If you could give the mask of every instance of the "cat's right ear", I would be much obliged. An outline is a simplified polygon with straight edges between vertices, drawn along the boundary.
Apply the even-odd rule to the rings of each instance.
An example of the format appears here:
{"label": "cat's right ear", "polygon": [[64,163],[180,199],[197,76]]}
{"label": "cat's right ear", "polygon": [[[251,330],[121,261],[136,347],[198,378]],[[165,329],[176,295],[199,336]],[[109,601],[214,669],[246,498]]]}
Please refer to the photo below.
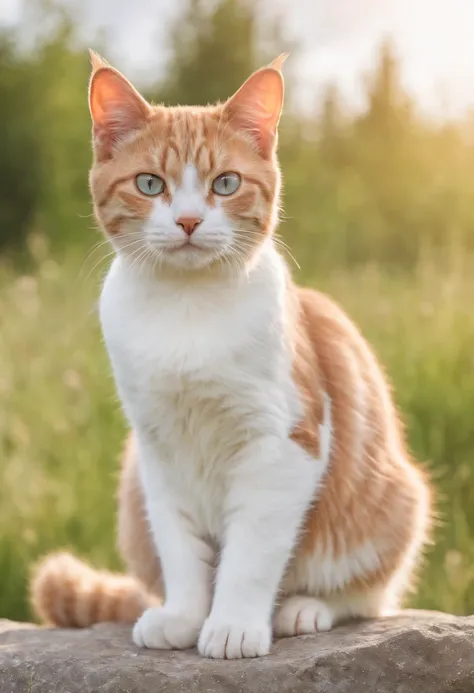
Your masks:
{"label": "cat's right ear", "polygon": [[130,133],[139,129],[145,125],[151,113],[151,107],[141,96],[124,76],[105,62],[95,53],[91,51],[92,72],[89,87],[89,105],[93,123],[93,143],[95,155],[98,161],[104,161],[112,157],[115,146]]}

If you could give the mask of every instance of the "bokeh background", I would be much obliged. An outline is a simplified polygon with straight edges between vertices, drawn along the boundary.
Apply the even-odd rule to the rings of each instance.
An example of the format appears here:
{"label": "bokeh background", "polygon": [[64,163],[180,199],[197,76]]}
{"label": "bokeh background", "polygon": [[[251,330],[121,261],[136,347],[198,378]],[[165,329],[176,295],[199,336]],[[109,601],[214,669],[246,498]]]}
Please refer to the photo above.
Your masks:
{"label": "bokeh background", "polygon": [[0,617],[28,619],[27,580],[32,563],[48,550],[67,547],[101,566],[120,568],[114,540],[116,476],[125,428],[98,328],[95,302],[110,256],[92,217],[87,185],[90,157],[90,125],[86,99],[89,68],[86,45],[94,47],[132,79],[156,103],[204,103],[228,97],[253,70],[287,49],[292,53],[285,70],[288,89],[279,142],[285,185],[281,233],[297,263],[288,256],[297,280],[329,291],[347,308],[376,349],[393,384],[414,455],[430,467],[439,494],[436,544],[428,553],[414,605],[462,613],[474,613],[474,42],[470,34],[474,13],[467,0],[294,0],[290,4],[273,0],[136,0],[130,3],[107,0],[56,2],[1,0],[0,13]]}

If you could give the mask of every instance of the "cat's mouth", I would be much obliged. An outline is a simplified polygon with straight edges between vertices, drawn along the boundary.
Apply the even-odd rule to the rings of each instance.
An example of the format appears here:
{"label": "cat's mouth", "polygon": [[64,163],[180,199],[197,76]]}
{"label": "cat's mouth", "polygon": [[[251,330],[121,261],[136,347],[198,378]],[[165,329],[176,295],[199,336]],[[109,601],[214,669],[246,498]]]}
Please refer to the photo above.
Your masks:
{"label": "cat's mouth", "polygon": [[174,245],[166,247],[166,252],[173,253],[178,253],[184,251],[188,251],[209,252],[210,248],[204,247],[192,242],[190,239],[179,244]]}
{"label": "cat's mouth", "polygon": [[163,244],[150,244],[154,251],[156,251],[162,262],[170,264],[172,266],[183,269],[188,268],[192,269],[205,267],[215,261],[220,255],[219,248],[214,245],[198,242],[192,239],[183,241],[179,241]]}

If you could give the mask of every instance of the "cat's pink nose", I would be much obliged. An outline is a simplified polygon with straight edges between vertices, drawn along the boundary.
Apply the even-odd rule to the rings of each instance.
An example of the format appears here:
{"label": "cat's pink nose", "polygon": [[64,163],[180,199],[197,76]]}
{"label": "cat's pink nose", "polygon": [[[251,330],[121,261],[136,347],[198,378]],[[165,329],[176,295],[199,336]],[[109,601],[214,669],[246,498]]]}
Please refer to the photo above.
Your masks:
{"label": "cat's pink nose", "polygon": [[181,226],[187,235],[190,236],[195,230],[197,226],[201,223],[202,219],[195,217],[181,217],[175,222],[180,226]]}

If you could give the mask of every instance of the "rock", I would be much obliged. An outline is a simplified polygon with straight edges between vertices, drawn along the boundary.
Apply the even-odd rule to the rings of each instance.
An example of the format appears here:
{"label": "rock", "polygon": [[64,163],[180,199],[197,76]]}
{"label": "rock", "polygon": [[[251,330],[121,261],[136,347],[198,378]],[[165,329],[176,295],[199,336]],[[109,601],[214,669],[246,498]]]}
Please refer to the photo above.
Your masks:
{"label": "rock", "polygon": [[16,622],[6,619],[0,619],[0,635],[5,632],[10,630],[29,629],[33,629],[39,627],[34,624],[23,622]]}
{"label": "rock", "polygon": [[130,628],[125,625],[103,624],[87,630],[63,630],[18,626],[9,622],[0,622],[0,693],[194,693],[474,693],[474,617],[456,617],[435,612],[407,611],[393,618],[342,626],[331,632],[276,641],[269,657],[254,660],[214,661],[203,659],[194,652],[163,652],[137,649],[131,642]]}

